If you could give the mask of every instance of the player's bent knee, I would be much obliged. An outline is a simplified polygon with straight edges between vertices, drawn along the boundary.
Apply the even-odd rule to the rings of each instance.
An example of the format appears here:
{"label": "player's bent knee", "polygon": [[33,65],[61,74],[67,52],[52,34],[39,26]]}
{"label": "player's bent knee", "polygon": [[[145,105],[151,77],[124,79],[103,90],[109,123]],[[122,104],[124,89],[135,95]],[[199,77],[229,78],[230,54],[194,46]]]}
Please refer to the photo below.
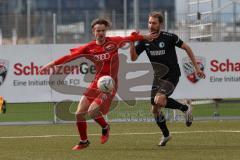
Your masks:
{"label": "player's bent knee", "polygon": [[165,107],[166,103],[166,96],[164,95],[156,95],[154,99],[155,104],[161,107]]}
{"label": "player's bent knee", "polygon": [[100,114],[98,110],[94,109],[93,110],[89,110],[88,113],[89,116],[93,118],[95,118],[99,116],[100,116]]}
{"label": "player's bent knee", "polygon": [[94,103],[89,107],[88,114],[89,116],[93,118],[95,118],[101,115],[100,112],[100,107],[95,103]]}

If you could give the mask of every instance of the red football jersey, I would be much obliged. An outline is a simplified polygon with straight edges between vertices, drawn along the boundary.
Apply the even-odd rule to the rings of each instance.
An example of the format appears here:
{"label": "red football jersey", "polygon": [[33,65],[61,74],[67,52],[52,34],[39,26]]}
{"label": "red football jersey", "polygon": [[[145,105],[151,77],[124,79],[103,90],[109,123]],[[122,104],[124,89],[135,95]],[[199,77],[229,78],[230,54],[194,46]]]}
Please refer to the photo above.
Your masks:
{"label": "red football jersey", "polygon": [[119,63],[118,49],[128,42],[130,42],[139,41],[143,39],[143,36],[138,34],[134,32],[130,35],[132,36],[122,37],[106,37],[106,42],[102,45],[98,45],[95,40],[84,45],[78,48],[74,48],[70,50],[70,54],[69,54],[58,59],[53,63],[56,65],[66,63],[80,57],[85,57],[89,59],[94,63],[96,67],[96,71],[95,80],[99,78],[104,75],[110,75],[115,81],[117,84],[117,77],[118,73]]}

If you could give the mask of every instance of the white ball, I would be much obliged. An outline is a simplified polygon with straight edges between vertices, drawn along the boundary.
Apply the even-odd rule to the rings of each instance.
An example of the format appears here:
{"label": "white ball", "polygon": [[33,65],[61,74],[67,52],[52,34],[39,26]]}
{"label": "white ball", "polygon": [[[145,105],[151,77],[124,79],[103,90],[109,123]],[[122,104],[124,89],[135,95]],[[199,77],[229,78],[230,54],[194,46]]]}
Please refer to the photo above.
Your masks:
{"label": "white ball", "polygon": [[114,81],[111,76],[103,76],[101,77],[100,77],[97,83],[97,86],[100,91],[107,93],[109,93],[113,90],[114,86]]}

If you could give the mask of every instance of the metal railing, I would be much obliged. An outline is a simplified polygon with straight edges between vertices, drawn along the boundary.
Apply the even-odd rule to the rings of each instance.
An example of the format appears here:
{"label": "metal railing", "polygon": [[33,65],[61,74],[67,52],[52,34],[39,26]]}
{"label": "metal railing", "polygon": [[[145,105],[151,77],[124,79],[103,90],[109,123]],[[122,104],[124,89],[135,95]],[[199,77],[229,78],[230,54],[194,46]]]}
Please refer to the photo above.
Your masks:
{"label": "metal railing", "polygon": [[[89,41],[92,39],[92,35],[90,25],[91,21],[95,18],[95,14],[86,11],[77,18],[71,16],[63,15],[65,16],[60,18],[55,14],[48,14],[34,15],[29,18],[25,15],[10,15],[0,16],[0,44],[37,44],[60,43],[84,43]],[[194,40],[201,41],[240,41],[240,13],[224,13],[220,14],[218,13],[205,18],[200,21],[196,21],[196,17],[192,16],[190,17],[186,14],[176,14],[174,21],[169,21],[170,18],[166,16],[167,27],[166,30],[178,34],[183,40],[188,41]],[[127,15],[127,24],[124,24],[124,16],[121,14],[110,14],[105,16],[109,18],[112,23],[112,28],[111,32],[117,32],[135,29],[134,24],[133,15]],[[137,28],[141,31],[146,32],[147,28],[148,13],[143,13],[139,15],[140,21]],[[200,35],[204,35],[199,38],[193,38]],[[75,21],[71,20],[75,19]]]}

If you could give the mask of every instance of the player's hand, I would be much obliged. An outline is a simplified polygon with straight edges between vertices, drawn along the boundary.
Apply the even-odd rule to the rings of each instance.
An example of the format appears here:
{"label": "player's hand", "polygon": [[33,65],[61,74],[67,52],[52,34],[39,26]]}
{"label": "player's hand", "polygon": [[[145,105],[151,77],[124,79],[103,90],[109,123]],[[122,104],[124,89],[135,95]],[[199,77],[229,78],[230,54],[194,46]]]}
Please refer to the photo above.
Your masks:
{"label": "player's hand", "polygon": [[144,39],[151,42],[152,41],[158,37],[160,35],[156,33],[148,33],[150,34],[143,35]]}
{"label": "player's hand", "polygon": [[206,76],[204,72],[200,69],[196,71],[196,73],[198,76],[199,77],[203,79],[205,79]]}

